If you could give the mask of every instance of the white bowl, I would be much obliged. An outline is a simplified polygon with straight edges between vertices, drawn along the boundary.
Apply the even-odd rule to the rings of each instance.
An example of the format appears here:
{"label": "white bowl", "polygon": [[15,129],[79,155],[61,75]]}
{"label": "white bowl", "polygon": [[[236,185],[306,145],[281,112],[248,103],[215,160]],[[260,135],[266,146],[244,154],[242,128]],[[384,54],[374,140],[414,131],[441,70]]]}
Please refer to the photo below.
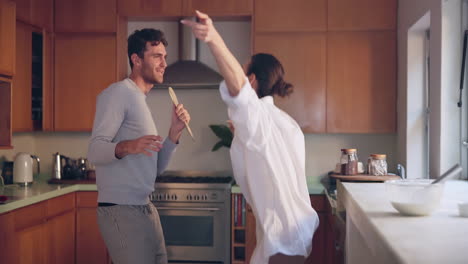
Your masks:
{"label": "white bowl", "polygon": [[434,210],[438,208],[443,192],[443,184],[440,183],[436,184],[430,184],[434,180],[424,179],[407,179],[405,180],[395,180],[385,181],[386,189],[388,198],[393,207],[402,215],[417,216],[423,216],[431,214]]}
{"label": "white bowl", "polygon": [[464,217],[468,217],[468,202],[462,202],[458,204],[459,212],[460,216]]}

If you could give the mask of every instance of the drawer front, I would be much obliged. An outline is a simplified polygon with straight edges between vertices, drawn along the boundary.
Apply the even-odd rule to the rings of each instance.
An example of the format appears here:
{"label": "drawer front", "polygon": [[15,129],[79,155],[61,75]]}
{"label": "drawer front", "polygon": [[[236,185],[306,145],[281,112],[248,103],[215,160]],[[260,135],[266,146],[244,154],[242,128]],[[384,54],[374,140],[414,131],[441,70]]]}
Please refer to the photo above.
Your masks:
{"label": "drawer front", "polygon": [[77,202],[77,207],[83,208],[84,207],[91,207],[96,208],[97,206],[97,204],[98,192],[93,191],[91,192],[77,192],[77,198],[76,196]]}
{"label": "drawer front", "polygon": [[34,204],[14,211],[14,216],[15,230],[19,230],[23,229],[40,224],[44,223],[46,221],[47,203],[45,202],[39,202],[41,203]]}
{"label": "drawer front", "polygon": [[75,208],[75,193],[71,193],[65,195],[48,200],[48,207],[47,216],[48,218],[62,214],[68,211],[74,210]]}

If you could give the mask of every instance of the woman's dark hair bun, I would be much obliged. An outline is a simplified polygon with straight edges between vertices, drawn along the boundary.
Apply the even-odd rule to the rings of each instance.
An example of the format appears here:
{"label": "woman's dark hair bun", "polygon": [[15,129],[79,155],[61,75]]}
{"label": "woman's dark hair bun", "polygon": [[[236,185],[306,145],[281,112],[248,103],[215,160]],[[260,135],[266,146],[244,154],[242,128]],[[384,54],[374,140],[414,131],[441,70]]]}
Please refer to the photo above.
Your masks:
{"label": "woman's dark hair bun", "polygon": [[287,82],[285,82],[281,77],[275,84],[272,89],[273,90],[273,94],[277,94],[278,96],[283,97],[289,96],[293,91],[293,85]]}
{"label": "woman's dark hair bun", "polygon": [[293,91],[293,86],[289,83],[285,82],[283,78],[284,74],[284,70],[281,64],[277,58],[270,54],[263,53],[259,53],[252,56],[250,63],[247,68],[246,75],[254,74],[257,81],[257,95],[261,98],[265,96],[270,96],[277,95],[283,97],[290,95]]}

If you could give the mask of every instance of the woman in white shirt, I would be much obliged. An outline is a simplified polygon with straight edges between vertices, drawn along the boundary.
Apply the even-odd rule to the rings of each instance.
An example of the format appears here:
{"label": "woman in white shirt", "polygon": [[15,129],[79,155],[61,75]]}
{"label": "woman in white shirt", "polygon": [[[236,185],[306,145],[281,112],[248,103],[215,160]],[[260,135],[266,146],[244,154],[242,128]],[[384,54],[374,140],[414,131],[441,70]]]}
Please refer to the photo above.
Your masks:
{"label": "woman in white shirt", "polygon": [[234,175],[246,200],[251,206],[256,219],[256,234],[257,244],[250,262],[255,264],[276,263],[302,263],[311,252],[313,235],[319,224],[318,216],[310,203],[305,174],[305,149],[304,136],[297,123],[287,114],[273,104],[273,95],[284,97],[292,93],[292,86],[283,80],[284,70],[280,63],[274,56],[267,54],[258,54],[253,56],[244,73],[243,69],[229,50],[207,15],[197,11],[198,22],[182,20],[182,23],[190,27],[197,38],[207,43],[216,60],[221,73],[225,79],[220,86],[221,97],[228,106],[228,113],[235,129],[235,133],[230,152]]}

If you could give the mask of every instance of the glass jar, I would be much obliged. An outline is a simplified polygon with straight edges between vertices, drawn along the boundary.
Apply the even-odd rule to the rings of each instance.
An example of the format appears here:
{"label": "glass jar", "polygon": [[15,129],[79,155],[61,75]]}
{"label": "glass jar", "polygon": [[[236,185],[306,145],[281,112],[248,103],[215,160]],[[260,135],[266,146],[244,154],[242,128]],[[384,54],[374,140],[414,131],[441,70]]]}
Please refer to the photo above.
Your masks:
{"label": "glass jar", "polygon": [[354,175],[358,174],[358,163],[357,150],[355,149],[343,149],[341,150],[342,152],[340,161],[341,167],[341,174],[344,175]]}
{"label": "glass jar", "polygon": [[368,173],[369,175],[380,176],[387,175],[387,168],[386,155],[384,154],[371,154],[368,161]]}

